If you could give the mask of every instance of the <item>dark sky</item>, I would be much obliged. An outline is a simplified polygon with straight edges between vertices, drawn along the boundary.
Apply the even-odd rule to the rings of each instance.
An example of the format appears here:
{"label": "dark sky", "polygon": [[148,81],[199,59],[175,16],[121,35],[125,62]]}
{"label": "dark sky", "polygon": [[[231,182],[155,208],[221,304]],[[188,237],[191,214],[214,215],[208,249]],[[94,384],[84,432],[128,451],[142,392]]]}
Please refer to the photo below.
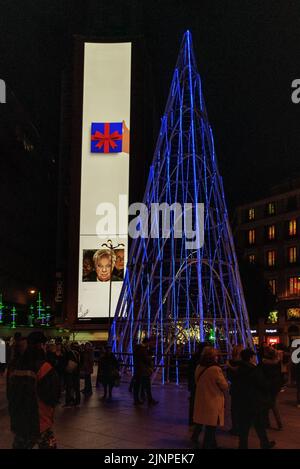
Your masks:
{"label": "dark sky", "polygon": [[60,83],[62,70],[71,65],[72,34],[108,36],[144,35],[152,72],[156,104],[159,116],[163,112],[182,36],[186,28],[191,30],[209,116],[213,130],[220,169],[224,179],[226,195],[231,206],[266,193],[271,186],[300,171],[300,105],[291,103],[291,81],[300,77],[300,0],[171,0],[144,1],[140,0],[112,0],[108,2],[97,0],[0,0],[0,78],[4,78],[23,104],[42,136],[56,156],[58,149],[60,106]]}

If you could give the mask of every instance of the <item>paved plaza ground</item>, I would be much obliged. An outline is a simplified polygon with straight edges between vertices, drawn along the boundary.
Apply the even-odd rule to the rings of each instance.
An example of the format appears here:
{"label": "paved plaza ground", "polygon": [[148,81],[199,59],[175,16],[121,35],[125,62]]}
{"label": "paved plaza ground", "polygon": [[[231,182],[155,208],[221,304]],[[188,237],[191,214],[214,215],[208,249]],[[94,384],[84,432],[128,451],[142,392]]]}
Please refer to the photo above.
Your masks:
{"label": "paved plaza ground", "polygon": [[[60,404],[57,408],[55,428],[59,449],[96,449],[100,448],[109,449],[137,449],[141,448],[154,449],[188,449],[193,448],[190,441],[191,431],[187,423],[188,403],[188,394],[185,384],[180,385],[170,384],[163,386],[159,384],[153,384],[153,396],[159,400],[159,405],[149,408],[146,404],[140,407],[133,407],[132,396],[128,391],[128,382],[122,382],[120,388],[114,389],[113,402],[103,402],[99,400],[103,392],[95,389],[92,397],[88,399],[83,399],[80,408],[63,408]],[[287,388],[284,392],[280,393],[279,404],[284,426],[283,431],[269,430],[270,440],[276,440],[276,449],[300,449],[300,410],[296,406],[294,388]],[[5,395],[5,378],[0,376],[0,449],[11,448],[12,436],[9,427],[9,420]],[[219,429],[217,437],[219,445],[224,448],[236,448],[238,441],[226,431],[230,428],[230,420],[228,414],[225,429]],[[249,448],[259,448],[255,434],[252,430],[249,442]]]}

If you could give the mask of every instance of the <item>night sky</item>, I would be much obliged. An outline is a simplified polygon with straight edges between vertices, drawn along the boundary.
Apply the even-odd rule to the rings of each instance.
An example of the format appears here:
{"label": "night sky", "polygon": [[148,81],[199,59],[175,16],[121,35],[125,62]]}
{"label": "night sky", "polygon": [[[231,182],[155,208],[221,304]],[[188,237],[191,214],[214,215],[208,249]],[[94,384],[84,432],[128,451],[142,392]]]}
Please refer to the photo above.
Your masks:
{"label": "night sky", "polygon": [[[105,2],[98,0],[1,0],[0,37],[0,78],[4,79],[23,105],[56,159],[58,154],[60,115],[60,87],[62,70],[72,67],[72,34],[107,36],[144,36],[151,70],[153,75],[154,106],[158,121],[163,112],[182,36],[186,28],[191,30],[210,121],[213,129],[220,169],[223,176],[227,198],[231,208],[240,203],[265,194],[271,186],[300,171],[300,105],[291,103],[291,81],[300,77],[300,0],[229,0],[171,0],[160,1],[124,0]],[[148,167],[155,143],[154,139],[149,144],[149,154],[144,164]]]}

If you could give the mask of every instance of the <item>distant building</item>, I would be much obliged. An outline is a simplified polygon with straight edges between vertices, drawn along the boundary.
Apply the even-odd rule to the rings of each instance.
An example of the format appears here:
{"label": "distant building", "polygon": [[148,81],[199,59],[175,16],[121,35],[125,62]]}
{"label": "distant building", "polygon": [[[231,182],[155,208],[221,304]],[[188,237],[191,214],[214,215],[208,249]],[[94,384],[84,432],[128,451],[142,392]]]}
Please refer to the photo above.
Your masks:
{"label": "distant building", "polygon": [[11,303],[25,307],[30,302],[35,300],[36,291],[40,290],[47,302],[53,297],[55,258],[56,195],[55,180],[55,163],[49,151],[49,142],[43,142],[36,128],[21,104],[12,91],[7,86],[6,93],[6,103],[0,103],[0,146],[1,150],[0,165],[0,217],[1,221],[0,236],[0,291],[6,304]]}
{"label": "distant building", "polygon": [[237,207],[236,216],[235,242],[239,255],[250,263],[256,263],[263,267],[264,277],[276,299],[276,308],[272,311],[266,311],[266,320],[261,319],[254,335],[260,336],[260,340],[270,343],[281,342],[288,346],[294,338],[300,337],[300,177],[285,182],[273,188],[269,197],[251,202]]}

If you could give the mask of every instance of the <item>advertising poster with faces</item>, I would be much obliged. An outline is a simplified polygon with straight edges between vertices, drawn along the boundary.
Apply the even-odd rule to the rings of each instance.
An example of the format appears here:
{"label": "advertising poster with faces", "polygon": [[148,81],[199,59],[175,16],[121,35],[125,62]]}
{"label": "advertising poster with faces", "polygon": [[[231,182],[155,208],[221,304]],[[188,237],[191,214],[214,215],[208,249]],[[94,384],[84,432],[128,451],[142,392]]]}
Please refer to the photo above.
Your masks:
{"label": "advertising poster with faces", "polygon": [[[131,43],[86,43],[84,45],[84,69],[83,92],[81,175],[80,212],[80,225],[78,311],[78,319],[84,320],[113,317],[123,284],[127,259],[128,237],[128,203],[121,206],[120,197],[129,198],[129,164],[131,61]],[[105,211],[104,206],[112,207],[116,222],[101,225]],[[98,230],[100,225],[105,228],[105,233]],[[124,222],[120,223],[120,217]]]}

